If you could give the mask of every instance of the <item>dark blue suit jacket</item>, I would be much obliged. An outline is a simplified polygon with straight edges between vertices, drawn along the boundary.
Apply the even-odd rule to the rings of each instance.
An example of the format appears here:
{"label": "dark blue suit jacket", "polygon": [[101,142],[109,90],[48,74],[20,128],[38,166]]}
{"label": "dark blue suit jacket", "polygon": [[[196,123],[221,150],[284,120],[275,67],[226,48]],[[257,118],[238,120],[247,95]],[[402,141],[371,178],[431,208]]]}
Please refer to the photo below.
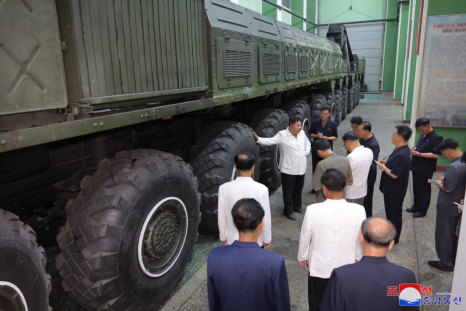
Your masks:
{"label": "dark blue suit jacket", "polygon": [[367,310],[381,311],[406,310],[419,310],[418,307],[403,307],[399,306],[399,296],[387,296],[388,286],[397,286],[399,291],[400,284],[409,283],[416,283],[415,275],[411,270],[391,263],[384,257],[374,257],[364,256],[360,262],[343,266],[334,270],[331,275],[330,279],[323,296],[320,306],[320,311],[336,310],[334,311]]}
{"label": "dark blue suit jacket", "polygon": [[236,241],[231,245],[218,247],[210,251],[207,264],[208,295],[210,310],[254,311],[263,310],[290,310],[290,303],[288,283],[285,265],[283,257],[273,252],[260,248],[256,242],[244,242]]}

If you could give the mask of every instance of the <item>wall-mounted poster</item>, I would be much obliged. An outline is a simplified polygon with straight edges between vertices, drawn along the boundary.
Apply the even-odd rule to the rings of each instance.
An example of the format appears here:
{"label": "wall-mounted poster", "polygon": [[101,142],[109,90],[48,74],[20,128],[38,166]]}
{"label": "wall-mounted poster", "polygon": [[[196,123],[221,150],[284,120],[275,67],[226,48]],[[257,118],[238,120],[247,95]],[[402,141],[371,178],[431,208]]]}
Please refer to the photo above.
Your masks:
{"label": "wall-mounted poster", "polygon": [[432,125],[446,127],[466,127],[466,14],[459,14],[457,15],[435,16],[428,16],[426,35],[425,49],[420,89],[420,96],[418,116],[429,118]]}

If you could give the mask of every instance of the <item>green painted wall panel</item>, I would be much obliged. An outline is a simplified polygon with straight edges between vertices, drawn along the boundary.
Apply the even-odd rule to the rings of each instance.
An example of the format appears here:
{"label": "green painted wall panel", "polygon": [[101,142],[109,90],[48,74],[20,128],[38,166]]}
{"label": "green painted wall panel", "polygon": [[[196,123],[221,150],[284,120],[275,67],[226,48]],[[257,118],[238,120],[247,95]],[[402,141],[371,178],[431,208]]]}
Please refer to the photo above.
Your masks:
{"label": "green painted wall panel", "polygon": [[[396,64],[397,45],[398,31],[398,22],[385,22],[385,28],[383,61],[382,78],[382,91],[393,91],[394,89],[395,72]],[[398,0],[388,0],[386,14],[386,18],[396,18]]]}
{"label": "green painted wall panel", "polygon": [[403,81],[403,76],[406,53],[406,44],[409,44],[407,35],[408,31],[409,10],[409,6],[407,3],[403,3],[400,9],[400,19],[399,26],[400,28],[399,33],[400,37],[399,40],[399,44],[397,52],[397,58],[398,60],[396,64],[396,79],[394,89],[394,99],[401,99],[402,95]]}
{"label": "green painted wall panel", "polygon": [[[307,15],[306,15],[308,20],[313,22],[316,23],[316,17],[315,19],[316,11],[316,1],[318,0],[304,0],[307,1]],[[306,29],[308,32],[315,33],[315,27],[312,25],[308,23]]]}
{"label": "green painted wall panel", "polygon": [[[307,1],[305,0],[292,0],[290,4],[290,9],[295,13],[301,16],[304,16],[304,1]],[[303,20],[295,16],[291,16],[291,20],[292,26],[296,27],[297,28],[303,29]]]}
{"label": "green painted wall panel", "polygon": [[[458,141],[461,149],[462,151],[466,151],[466,130],[459,128],[450,128],[434,127],[435,130],[445,139],[454,139]],[[446,157],[442,155],[438,158],[437,162],[437,166],[447,166],[452,162],[446,158]],[[416,141],[415,139],[416,143],[420,135],[418,131],[416,131]]]}
{"label": "green painted wall panel", "polygon": [[259,13],[263,13],[261,11],[261,4],[262,0],[239,0],[238,3],[240,5],[244,7]]}
{"label": "green painted wall panel", "polygon": [[[262,5],[262,14],[275,20],[277,19],[277,8],[265,2],[263,2]],[[277,0],[269,0],[272,2],[277,3]]]}
{"label": "green painted wall panel", "polygon": [[378,19],[382,19],[384,10],[384,1],[380,0],[324,0],[319,2],[319,23],[336,23],[343,22],[360,21]]}
{"label": "green painted wall panel", "polygon": [[457,14],[466,13],[466,1],[464,0],[431,0],[429,2],[427,14],[430,16],[431,15],[440,15]]}

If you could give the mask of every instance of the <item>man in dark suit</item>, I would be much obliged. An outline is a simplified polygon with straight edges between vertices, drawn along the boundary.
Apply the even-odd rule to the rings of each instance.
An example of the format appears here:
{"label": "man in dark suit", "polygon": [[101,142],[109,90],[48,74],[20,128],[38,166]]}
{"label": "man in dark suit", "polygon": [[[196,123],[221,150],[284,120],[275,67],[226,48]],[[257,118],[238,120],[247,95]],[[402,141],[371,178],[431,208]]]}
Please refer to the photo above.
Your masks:
{"label": "man in dark suit", "polygon": [[403,202],[408,188],[410,157],[410,150],[407,145],[413,131],[406,125],[397,125],[392,137],[392,142],[395,146],[395,149],[389,157],[388,160],[381,160],[378,166],[382,171],[382,173],[379,190],[383,193],[384,197],[385,210],[387,219],[392,222],[396,229],[395,244],[399,243],[402,227],[402,212]]}
{"label": "man in dark suit", "polygon": [[417,218],[425,216],[429,207],[431,198],[431,184],[427,181],[432,178],[433,174],[436,170],[437,159],[441,153],[439,147],[443,139],[443,137],[434,130],[430,125],[429,119],[425,118],[420,118],[416,121],[415,126],[418,130],[420,134],[416,147],[411,148],[411,152],[412,156],[410,165],[410,169],[412,172],[414,205],[411,207],[406,209],[407,212],[413,213],[413,217]]}
{"label": "man in dark suit", "polygon": [[261,248],[257,243],[257,239],[261,232],[263,225],[264,211],[260,204],[254,199],[241,199],[236,203],[231,211],[234,223],[239,232],[239,240],[235,241],[231,245],[218,247],[210,251],[207,264],[207,272],[209,307],[211,311],[218,310],[226,311],[231,310],[251,311],[262,310],[290,310],[290,302],[287,275],[283,257],[273,252]]}
{"label": "man in dark suit", "polygon": [[399,301],[398,296],[391,296],[387,295],[389,286],[395,286],[399,288],[400,284],[411,283],[416,283],[416,279],[414,273],[410,270],[405,268],[391,263],[387,260],[386,255],[387,251],[393,247],[396,230],[392,223],[385,219],[377,217],[370,217],[363,221],[359,238],[364,250],[364,255],[358,263],[346,265],[335,269],[334,268],[320,304],[320,310],[323,311],[333,310],[337,311],[344,310],[385,310],[389,311],[400,310],[414,310],[412,306],[408,307],[399,306]]}

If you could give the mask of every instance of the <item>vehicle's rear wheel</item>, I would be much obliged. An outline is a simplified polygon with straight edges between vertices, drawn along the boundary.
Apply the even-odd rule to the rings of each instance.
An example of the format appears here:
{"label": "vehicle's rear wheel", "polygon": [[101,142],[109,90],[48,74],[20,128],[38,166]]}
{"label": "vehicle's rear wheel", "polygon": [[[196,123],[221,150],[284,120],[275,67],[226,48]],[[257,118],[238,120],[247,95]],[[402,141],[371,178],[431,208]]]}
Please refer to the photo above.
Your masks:
{"label": "vehicle's rear wheel", "polygon": [[340,122],[343,121],[346,116],[345,105],[344,99],[342,94],[342,90],[340,89],[339,89],[335,91],[335,102],[338,103],[339,107],[339,114]]}
{"label": "vehicle's rear wheel", "polygon": [[346,117],[348,112],[348,90],[346,87],[346,86],[341,89],[342,97],[342,119],[343,121]]}
{"label": "vehicle's rear wheel", "polygon": [[350,88],[349,93],[350,97],[349,102],[350,102],[349,104],[351,107],[351,111],[355,109],[356,105],[356,89],[354,85]]}
{"label": "vehicle's rear wheel", "polygon": [[18,217],[12,213],[4,210],[0,210],[0,310],[11,311],[20,311],[24,310],[33,311],[49,311],[49,294],[51,290],[51,280],[49,275],[45,273],[46,257],[44,249],[36,243],[36,235],[32,228],[20,221]]}
{"label": "vehicle's rear wheel", "polygon": [[313,94],[312,99],[312,108],[311,110],[312,114],[312,118],[313,120],[321,118],[320,117],[320,110],[322,106],[326,106],[327,102],[327,101],[326,97],[322,94]]}
{"label": "vehicle's rear wheel", "polygon": [[306,137],[309,133],[310,126],[312,119],[311,111],[309,106],[306,102],[298,100],[296,100],[288,103],[283,106],[282,109],[286,111],[290,117],[295,116],[297,116],[301,118],[302,122],[302,128],[306,135]]}
{"label": "vehicle's rear wheel", "polygon": [[[272,108],[268,108],[257,111],[250,120],[250,125],[259,137],[265,137],[269,138],[275,136],[278,132],[287,128],[289,119],[287,113],[283,110]],[[271,191],[277,189],[281,184],[281,173],[278,167],[279,163],[279,148],[277,144],[273,146],[260,146],[260,176],[259,181],[269,188]]]}
{"label": "vehicle's rear wheel", "polygon": [[198,185],[197,178],[193,175],[191,167],[180,158],[169,153],[152,150],[119,151],[115,158],[102,160],[99,164],[97,172],[92,176],[85,176],[81,182],[81,191],[76,199],[71,199],[66,208],[67,222],[61,229],[57,238],[62,253],[56,259],[57,268],[63,278],[62,286],[85,310],[157,310],[162,302],[173,290],[182,277],[187,264],[191,258],[194,245],[198,235],[197,231],[200,218]]}
{"label": "vehicle's rear wheel", "polygon": [[336,101],[335,94],[331,92],[330,92],[326,94],[327,104],[328,108],[329,106],[331,110],[331,119],[339,125],[341,120],[340,117],[340,105],[339,101],[338,104]]}
{"label": "vehicle's rear wheel", "polygon": [[359,80],[357,83],[356,81],[356,97],[355,104],[356,106],[359,105],[361,93],[360,89],[361,87]]}
{"label": "vehicle's rear wheel", "polygon": [[[254,155],[256,159],[259,159],[259,148],[255,142],[252,129],[246,125],[241,123],[230,121],[220,121],[207,126],[205,130],[191,150],[190,163],[200,183],[199,190],[202,196],[201,209],[202,214],[201,227],[214,232],[218,232],[218,190],[219,186],[226,182],[231,181],[234,177],[233,173],[235,168],[234,159],[235,155],[247,151]],[[258,181],[260,177],[260,165],[256,165],[254,176],[254,180]]]}

